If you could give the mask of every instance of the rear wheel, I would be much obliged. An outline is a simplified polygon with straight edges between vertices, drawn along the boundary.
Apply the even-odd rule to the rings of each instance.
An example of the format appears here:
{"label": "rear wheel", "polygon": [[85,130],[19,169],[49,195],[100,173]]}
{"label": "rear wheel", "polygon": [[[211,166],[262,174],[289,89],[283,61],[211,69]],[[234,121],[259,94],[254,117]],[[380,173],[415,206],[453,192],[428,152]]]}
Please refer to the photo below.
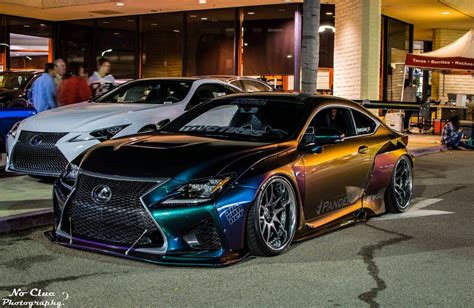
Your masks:
{"label": "rear wheel", "polygon": [[411,162],[408,157],[402,156],[398,161],[395,167],[392,178],[390,186],[387,190],[385,198],[386,208],[387,212],[396,213],[401,213],[408,209],[410,204],[413,190],[413,178]]}
{"label": "rear wheel", "polygon": [[261,256],[273,256],[281,254],[287,250],[293,239],[296,231],[297,223],[297,205],[295,193],[291,184],[286,178],[280,176],[276,176],[269,179],[262,187],[258,194],[255,202],[250,209],[247,221],[247,243],[251,254]]}

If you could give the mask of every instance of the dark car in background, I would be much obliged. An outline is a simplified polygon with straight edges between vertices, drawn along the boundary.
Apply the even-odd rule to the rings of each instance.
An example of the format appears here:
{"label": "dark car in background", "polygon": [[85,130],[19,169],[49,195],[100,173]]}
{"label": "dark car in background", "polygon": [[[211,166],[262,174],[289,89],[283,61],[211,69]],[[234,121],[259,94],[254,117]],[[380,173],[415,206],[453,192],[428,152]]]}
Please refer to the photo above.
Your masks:
{"label": "dark car in background", "polygon": [[27,96],[30,89],[32,85],[34,80],[42,74],[36,71],[7,71],[5,72],[0,72],[0,107],[30,107]]}

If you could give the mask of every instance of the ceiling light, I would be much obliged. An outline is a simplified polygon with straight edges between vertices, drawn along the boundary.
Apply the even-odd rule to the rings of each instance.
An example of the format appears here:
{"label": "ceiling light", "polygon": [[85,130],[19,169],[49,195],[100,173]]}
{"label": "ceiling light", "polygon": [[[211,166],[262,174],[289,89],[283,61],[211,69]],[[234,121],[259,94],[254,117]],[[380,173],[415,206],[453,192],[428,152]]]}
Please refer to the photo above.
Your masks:
{"label": "ceiling light", "polygon": [[112,34],[116,35],[120,35],[120,33],[119,32],[115,32]]}
{"label": "ceiling light", "polygon": [[207,17],[203,17],[202,16],[201,20],[205,21],[209,19]]}
{"label": "ceiling light", "polygon": [[201,4],[206,4],[207,2],[207,0],[199,0],[198,3]]}
{"label": "ceiling light", "polygon": [[29,56],[26,56],[26,59],[31,60],[33,59]]}
{"label": "ceiling light", "polygon": [[24,28],[29,28],[31,26],[26,24],[22,26],[26,27]]}
{"label": "ceiling light", "polygon": [[192,14],[188,16],[191,18],[195,18],[198,16],[196,15]]}
{"label": "ceiling light", "polygon": [[46,25],[42,23],[40,25],[41,27],[45,27]]}
{"label": "ceiling light", "polygon": [[280,12],[284,12],[287,10],[283,8],[281,8],[277,10]]}
{"label": "ceiling light", "polygon": [[117,2],[116,5],[119,6],[123,6],[126,5],[122,2]]}
{"label": "ceiling light", "polygon": [[445,15],[449,15],[451,13],[447,11],[442,12],[441,14]]}
{"label": "ceiling light", "polygon": [[156,23],[152,23],[151,26],[157,26],[159,24]]}
{"label": "ceiling light", "polygon": [[134,20],[133,19],[129,19],[126,21],[130,22],[134,22]]}
{"label": "ceiling light", "polygon": [[104,51],[101,53],[102,58],[106,53],[112,52],[114,50],[112,49],[108,49]]}
{"label": "ceiling light", "polygon": [[292,58],[294,56],[290,55],[287,55],[287,58]]}
{"label": "ceiling light", "polygon": [[173,32],[179,33],[180,31],[181,30],[175,29],[174,28]]}
{"label": "ceiling light", "polygon": [[255,15],[255,12],[254,12],[250,11],[252,12],[247,12],[248,15]]}
{"label": "ceiling light", "polygon": [[103,21],[103,24],[109,24],[111,22],[107,21]]}
{"label": "ceiling light", "polygon": [[319,28],[319,33],[325,32],[328,29],[332,31],[333,32],[335,32],[335,27],[328,25],[321,25]]}
{"label": "ceiling light", "polygon": [[329,16],[332,16],[333,14],[333,12],[326,12],[325,14]]}

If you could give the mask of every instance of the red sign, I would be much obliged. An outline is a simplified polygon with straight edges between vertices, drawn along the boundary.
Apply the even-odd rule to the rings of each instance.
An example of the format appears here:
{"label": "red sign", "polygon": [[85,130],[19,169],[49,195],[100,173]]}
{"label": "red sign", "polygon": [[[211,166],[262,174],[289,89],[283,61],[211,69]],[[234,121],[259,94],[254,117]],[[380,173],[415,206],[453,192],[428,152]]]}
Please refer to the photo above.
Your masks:
{"label": "red sign", "polygon": [[474,71],[474,59],[468,58],[458,57],[442,58],[432,57],[422,56],[424,55],[407,54],[405,64],[408,66],[424,68],[432,69],[445,70],[453,70]]}

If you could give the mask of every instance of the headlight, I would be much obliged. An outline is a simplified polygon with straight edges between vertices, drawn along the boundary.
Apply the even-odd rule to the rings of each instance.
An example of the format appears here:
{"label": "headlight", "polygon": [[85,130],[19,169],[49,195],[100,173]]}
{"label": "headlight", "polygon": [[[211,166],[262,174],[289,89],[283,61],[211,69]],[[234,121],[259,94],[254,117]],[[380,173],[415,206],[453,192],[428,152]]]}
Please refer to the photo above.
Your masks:
{"label": "headlight", "polygon": [[79,167],[73,163],[69,163],[64,171],[60,177],[60,182],[67,188],[71,190],[75,184],[79,171]]}
{"label": "headlight", "polygon": [[212,200],[223,188],[226,184],[230,181],[231,177],[226,177],[222,178],[215,178],[197,181],[182,186],[176,191],[174,196],[160,203],[166,205],[183,205],[187,204],[191,205],[203,203]]}
{"label": "headlight", "polygon": [[12,127],[8,133],[9,136],[16,137],[16,134],[18,129],[21,122],[21,121],[17,122],[12,126]]}
{"label": "headlight", "polygon": [[110,139],[117,134],[122,130],[128,126],[130,125],[128,123],[127,125],[123,125],[110,127],[109,128],[101,129],[93,131],[87,135],[86,136],[82,135],[77,136],[68,141],[72,142],[75,142],[93,140],[105,141]]}

